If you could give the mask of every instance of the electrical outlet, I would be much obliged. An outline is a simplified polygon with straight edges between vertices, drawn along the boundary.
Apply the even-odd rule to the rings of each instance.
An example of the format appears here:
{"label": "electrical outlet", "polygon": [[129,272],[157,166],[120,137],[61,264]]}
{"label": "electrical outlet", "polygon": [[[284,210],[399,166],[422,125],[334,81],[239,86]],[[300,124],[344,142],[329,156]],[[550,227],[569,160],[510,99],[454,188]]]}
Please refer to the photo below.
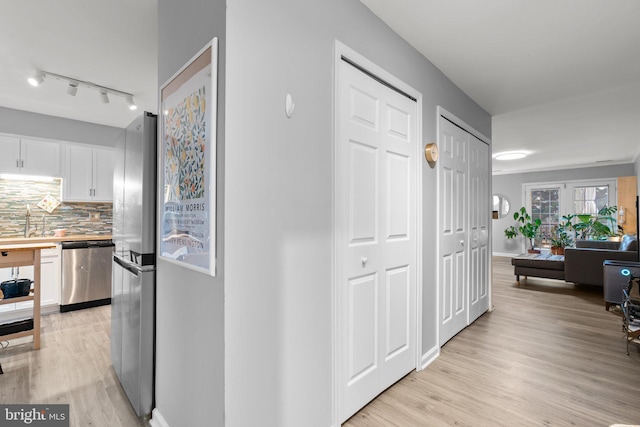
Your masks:
{"label": "electrical outlet", "polygon": [[89,215],[89,220],[92,221],[99,221],[100,219],[100,212],[90,212]]}

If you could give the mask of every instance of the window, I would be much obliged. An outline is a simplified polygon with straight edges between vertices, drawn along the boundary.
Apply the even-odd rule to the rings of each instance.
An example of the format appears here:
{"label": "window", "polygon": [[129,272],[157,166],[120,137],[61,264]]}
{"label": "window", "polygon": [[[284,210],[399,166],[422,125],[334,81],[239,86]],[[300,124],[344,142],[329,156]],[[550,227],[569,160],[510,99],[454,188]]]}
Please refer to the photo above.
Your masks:
{"label": "window", "polygon": [[575,186],[573,192],[573,213],[578,214],[596,214],[601,209],[606,206],[610,206],[609,201],[609,185],[603,186]]}
{"label": "window", "polygon": [[532,219],[541,219],[540,236],[535,239],[534,244],[539,247],[546,243],[553,227],[561,222],[563,216],[570,214],[595,214],[605,206],[613,206],[617,205],[616,184],[616,179],[601,179],[559,182],[536,183],[523,185],[525,209],[531,214]]}
{"label": "window", "polygon": [[530,192],[531,216],[533,220],[540,219],[541,224],[539,237],[534,242],[538,246],[546,242],[551,234],[551,229],[560,222],[560,188],[540,188],[538,189],[532,189]]}

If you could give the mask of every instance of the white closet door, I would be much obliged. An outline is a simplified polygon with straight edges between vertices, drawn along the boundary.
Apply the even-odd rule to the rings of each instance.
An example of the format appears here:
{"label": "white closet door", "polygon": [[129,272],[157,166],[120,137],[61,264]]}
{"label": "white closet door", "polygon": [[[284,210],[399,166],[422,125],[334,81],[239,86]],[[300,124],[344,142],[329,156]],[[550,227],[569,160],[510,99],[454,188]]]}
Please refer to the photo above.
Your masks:
{"label": "white closet door", "polygon": [[468,133],[445,119],[440,117],[439,178],[439,257],[439,320],[440,324],[439,339],[441,346],[467,325],[468,319],[467,309],[468,305],[467,291],[468,287],[468,211],[468,146],[469,142]]}
{"label": "white closet door", "polygon": [[416,234],[417,106],[415,102],[385,86],[345,62],[340,64],[338,80],[336,171],[336,212],[337,242],[339,355],[338,365],[340,386],[339,395],[339,414],[341,422],[347,419],[388,387],[416,367],[416,265],[417,251]]}
{"label": "white closet door", "polygon": [[489,187],[489,146],[472,135],[469,135],[470,187],[469,211],[470,215],[470,251],[469,302],[469,324],[489,309],[489,253],[490,192]]}

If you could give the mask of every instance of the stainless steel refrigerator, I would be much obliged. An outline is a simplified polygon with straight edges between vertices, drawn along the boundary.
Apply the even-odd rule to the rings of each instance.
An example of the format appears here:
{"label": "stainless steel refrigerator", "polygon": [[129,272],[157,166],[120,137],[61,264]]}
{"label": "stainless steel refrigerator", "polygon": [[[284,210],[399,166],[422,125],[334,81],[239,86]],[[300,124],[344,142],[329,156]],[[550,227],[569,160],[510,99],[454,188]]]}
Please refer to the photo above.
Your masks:
{"label": "stainless steel refrigerator", "polygon": [[141,417],[148,416],[153,408],[154,400],[155,322],[155,285],[156,153],[157,116],[146,112],[128,126],[116,146],[116,162],[114,172],[113,228],[113,241],[115,245],[112,270],[111,360],[120,382],[135,412]]}

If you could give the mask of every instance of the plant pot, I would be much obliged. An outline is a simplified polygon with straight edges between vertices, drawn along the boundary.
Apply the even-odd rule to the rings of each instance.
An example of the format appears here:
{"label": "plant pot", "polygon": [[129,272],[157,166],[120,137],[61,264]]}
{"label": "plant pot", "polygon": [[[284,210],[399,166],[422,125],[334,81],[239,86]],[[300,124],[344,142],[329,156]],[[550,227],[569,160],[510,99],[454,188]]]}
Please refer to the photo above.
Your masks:
{"label": "plant pot", "polygon": [[539,254],[542,252],[538,249],[530,249],[529,248],[528,253],[533,254]]}
{"label": "plant pot", "polygon": [[551,254],[554,255],[564,255],[565,251],[565,248],[563,247],[552,247],[551,250]]}

